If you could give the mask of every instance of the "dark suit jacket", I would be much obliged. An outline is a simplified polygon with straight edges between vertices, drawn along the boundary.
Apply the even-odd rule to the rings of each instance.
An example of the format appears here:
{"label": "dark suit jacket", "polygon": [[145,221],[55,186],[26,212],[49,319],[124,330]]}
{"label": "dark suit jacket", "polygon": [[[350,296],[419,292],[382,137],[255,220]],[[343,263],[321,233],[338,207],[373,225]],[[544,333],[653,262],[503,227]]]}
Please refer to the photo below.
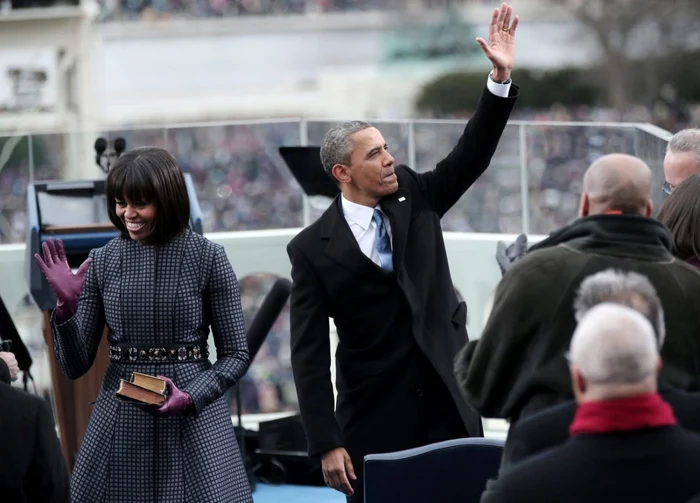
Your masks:
{"label": "dark suit jacket", "polygon": [[0,500],[4,503],[69,503],[69,477],[55,429],[52,411],[47,401],[5,384],[0,383]]}
{"label": "dark suit jacket", "polygon": [[676,426],[661,427],[628,432],[575,436],[562,445],[515,465],[501,476],[493,487],[490,503],[539,503],[543,502],[590,503],[618,503],[623,502],[646,503],[685,503],[700,492],[700,478],[697,473],[700,462],[700,436]]}
{"label": "dark suit jacket", "polygon": [[[391,223],[395,280],[377,281],[379,268],[362,253],[343,215],[337,198],[317,221],[303,230],[288,244],[287,251],[292,264],[291,319],[291,357],[300,410],[312,456],[345,444],[339,423],[347,424],[352,415],[365,424],[379,424],[392,420],[379,415],[376,406],[390,396],[374,392],[390,384],[394,354],[402,350],[398,342],[403,334],[396,333],[395,346],[375,345],[375,339],[391,336],[398,326],[407,327],[407,339],[413,338],[437,371],[449,390],[470,434],[481,434],[481,419],[461,398],[452,372],[454,356],[467,340],[466,325],[467,306],[457,299],[451,278],[439,220],[486,169],[496,148],[518,94],[518,88],[512,85],[510,98],[499,98],[485,91],[458,144],[432,171],[419,174],[402,164],[396,167],[400,190],[379,202]],[[345,384],[340,387],[336,422],[330,373],[329,317],[334,319],[340,340],[336,356],[338,380]],[[399,298],[411,309],[403,320],[387,319],[388,297]],[[402,405],[398,402],[391,410],[399,418]],[[353,393],[363,382],[373,382],[360,392]]]}
{"label": "dark suit jacket", "polygon": [[[510,466],[545,450],[565,443],[569,438],[569,427],[573,421],[578,406],[574,400],[545,410],[516,422],[509,430],[505,446],[501,470],[506,470]],[[660,381],[658,390],[664,400],[670,404],[680,426],[688,430],[700,433],[700,393],[690,393],[674,389]]]}

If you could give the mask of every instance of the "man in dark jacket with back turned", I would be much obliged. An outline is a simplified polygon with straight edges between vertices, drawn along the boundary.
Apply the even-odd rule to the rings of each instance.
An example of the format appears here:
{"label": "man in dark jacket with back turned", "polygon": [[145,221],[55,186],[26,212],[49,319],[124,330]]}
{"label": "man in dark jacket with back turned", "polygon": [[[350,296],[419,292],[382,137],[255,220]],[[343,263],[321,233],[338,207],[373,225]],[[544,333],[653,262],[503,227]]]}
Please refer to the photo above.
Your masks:
{"label": "man in dark jacket with back turned", "polygon": [[461,389],[471,403],[486,417],[503,418],[512,421],[572,398],[571,383],[565,353],[575,326],[573,299],[582,280],[592,274],[609,268],[637,272],[649,278],[665,307],[668,337],[663,349],[664,365],[661,376],[671,385],[684,390],[700,389],[700,311],[696,307],[700,295],[700,274],[692,267],[674,258],[670,251],[670,237],[666,228],[653,218],[650,198],[651,170],[640,160],[629,155],[614,154],[602,157],[591,165],[585,174],[579,214],[581,218],[536,245],[506,272],[497,288],[493,308],[480,340],[468,343],[455,360],[455,370]]}

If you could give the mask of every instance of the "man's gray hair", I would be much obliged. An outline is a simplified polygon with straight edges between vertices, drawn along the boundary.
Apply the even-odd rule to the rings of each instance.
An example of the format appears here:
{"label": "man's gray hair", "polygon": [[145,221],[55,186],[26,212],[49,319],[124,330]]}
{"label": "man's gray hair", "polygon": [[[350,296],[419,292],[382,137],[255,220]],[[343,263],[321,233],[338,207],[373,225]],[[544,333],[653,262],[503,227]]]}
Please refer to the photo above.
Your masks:
{"label": "man's gray hair", "polygon": [[700,129],[694,128],[688,128],[680,131],[674,134],[667,145],[667,152],[679,153],[688,152],[695,152],[696,166],[700,169]]}
{"label": "man's gray hair", "polygon": [[662,345],[665,337],[665,324],[663,308],[659,297],[655,289],[647,277],[635,272],[626,272],[608,269],[586,277],[581,284],[574,301],[574,312],[576,321],[580,322],[584,315],[593,307],[604,302],[620,304],[638,311],[648,319],[654,329],[659,349]]}
{"label": "man's gray hair", "polygon": [[349,165],[351,160],[351,156],[354,146],[350,136],[360,131],[373,127],[371,124],[363,121],[347,121],[333,127],[326,133],[322,141],[320,152],[321,161],[324,169],[329,176],[335,181],[337,181],[332,172],[333,166],[337,164]]}
{"label": "man's gray hair", "polygon": [[649,320],[637,311],[619,304],[604,303],[593,307],[583,316],[572,337],[569,354],[570,362],[578,367],[583,377],[591,384],[605,386],[639,384],[656,375],[659,358],[659,354],[653,328]]}

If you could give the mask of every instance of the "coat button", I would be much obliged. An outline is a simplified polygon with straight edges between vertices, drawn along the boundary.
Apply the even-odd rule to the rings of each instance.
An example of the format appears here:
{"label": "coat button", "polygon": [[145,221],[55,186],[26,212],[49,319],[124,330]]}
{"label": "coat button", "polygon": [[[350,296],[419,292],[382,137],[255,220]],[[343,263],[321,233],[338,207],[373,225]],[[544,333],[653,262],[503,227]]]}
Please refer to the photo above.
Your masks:
{"label": "coat button", "polygon": [[423,394],[423,390],[420,388],[419,387],[416,391],[417,396],[421,397]]}

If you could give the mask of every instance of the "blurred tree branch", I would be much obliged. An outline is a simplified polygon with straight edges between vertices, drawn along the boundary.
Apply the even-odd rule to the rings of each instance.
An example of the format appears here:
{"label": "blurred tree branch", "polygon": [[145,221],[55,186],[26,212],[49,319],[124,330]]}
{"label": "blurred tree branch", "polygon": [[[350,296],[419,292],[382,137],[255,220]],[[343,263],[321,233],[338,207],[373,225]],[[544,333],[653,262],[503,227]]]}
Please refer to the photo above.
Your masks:
{"label": "blurred tree branch", "polygon": [[[566,9],[584,27],[593,35],[601,51],[603,59],[602,64],[606,71],[609,104],[622,111],[628,103],[630,85],[638,85],[628,82],[629,68],[632,57],[655,57],[686,52],[691,38],[698,33],[700,25],[700,1],[696,0],[548,0],[550,4]],[[647,72],[647,84],[658,89],[660,76],[650,67]]]}

